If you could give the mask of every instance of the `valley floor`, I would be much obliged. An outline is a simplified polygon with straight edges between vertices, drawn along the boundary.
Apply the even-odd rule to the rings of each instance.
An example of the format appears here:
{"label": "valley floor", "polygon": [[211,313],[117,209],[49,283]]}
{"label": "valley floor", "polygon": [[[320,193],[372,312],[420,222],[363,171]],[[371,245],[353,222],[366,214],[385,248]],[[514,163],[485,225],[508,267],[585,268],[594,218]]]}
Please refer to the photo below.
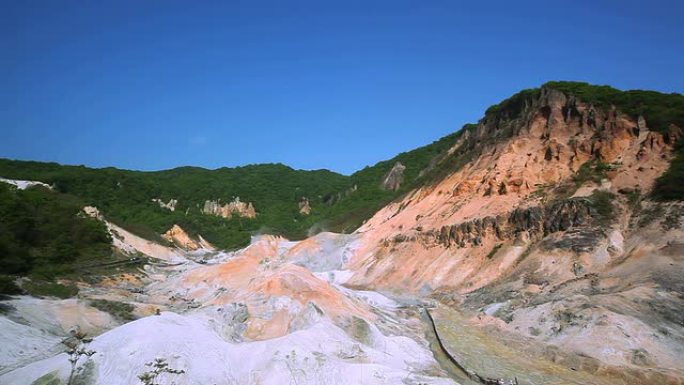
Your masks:
{"label": "valley floor", "polygon": [[[62,342],[74,327],[97,337],[87,346],[96,354],[78,361],[77,384],[137,384],[139,375],[150,370],[144,365],[158,358],[166,360],[170,367],[185,373],[160,376],[160,383],[199,384],[455,384],[434,358],[425,337],[424,325],[414,301],[396,301],[376,292],[355,290],[342,286],[348,273],[338,269],[344,262],[346,248],[353,247],[353,239],[348,236],[322,234],[313,245],[289,242],[281,238],[262,237],[247,248],[235,253],[187,254],[175,257],[175,262],[146,266],[144,273],[124,275],[82,288],[78,299],[59,300],[18,297],[2,302],[9,310],[0,320],[0,383],[9,385],[66,383],[71,370]],[[94,299],[134,304],[136,321],[124,323],[117,317],[89,306]]]}
{"label": "valley floor", "polygon": [[[81,283],[79,297],[63,300],[18,296],[2,302],[5,312],[0,318],[0,383],[4,385],[55,385],[68,383],[72,370],[65,347],[75,329],[95,337],[87,347],[95,354],[78,359],[71,384],[121,385],[142,383],[138,376],[153,369],[149,364],[158,359],[180,373],[162,373],[155,383],[166,384],[482,384],[682,384],[675,367],[668,371],[647,367],[639,371],[591,358],[565,346],[525,336],[511,328],[526,326],[525,319],[537,315],[535,306],[518,308],[514,322],[507,323],[492,315],[511,303],[495,303],[497,290],[468,295],[454,302],[438,296],[422,297],[406,292],[378,292],[348,284],[354,273],[347,269],[352,255],[358,251],[360,236],[323,233],[297,243],[273,236],[258,237],[245,249],[228,253],[211,250],[186,251],[150,244],[118,228],[109,228],[118,233],[117,247],[132,252],[142,249],[158,258],[141,270],[105,278],[94,284]],[[588,324],[577,331],[591,336],[597,327]],[[132,304],[129,314],[113,304]],[[577,341],[588,341],[579,334],[572,334]],[[648,351],[657,353],[659,346],[651,346]],[[613,349],[608,338],[604,349]]]}

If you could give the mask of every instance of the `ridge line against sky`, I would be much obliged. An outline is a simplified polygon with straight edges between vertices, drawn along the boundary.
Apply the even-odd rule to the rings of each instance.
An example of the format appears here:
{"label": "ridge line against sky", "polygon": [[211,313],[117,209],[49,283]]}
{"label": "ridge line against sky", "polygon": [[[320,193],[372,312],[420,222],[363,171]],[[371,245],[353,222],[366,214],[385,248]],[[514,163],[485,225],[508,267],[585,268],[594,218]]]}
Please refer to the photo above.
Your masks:
{"label": "ridge line against sky", "polygon": [[0,93],[0,157],[141,170],[158,170],[190,165],[211,169],[261,163],[281,163],[296,169],[327,169],[345,174],[427,144],[459,129],[463,124],[477,121],[486,109],[522,89],[536,87],[550,80],[577,80],[619,88],[679,92],[684,89],[683,27],[678,16],[684,14],[684,3],[676,1],[639,2],[633,1],[578,1],[567,4],[533,1],[464,4],[446,1],[300,2],[203,2],[197,5],[179,1],[125,1],[109,2],[41,1],[7,3],[0,19],[0,83],[4,91]]}

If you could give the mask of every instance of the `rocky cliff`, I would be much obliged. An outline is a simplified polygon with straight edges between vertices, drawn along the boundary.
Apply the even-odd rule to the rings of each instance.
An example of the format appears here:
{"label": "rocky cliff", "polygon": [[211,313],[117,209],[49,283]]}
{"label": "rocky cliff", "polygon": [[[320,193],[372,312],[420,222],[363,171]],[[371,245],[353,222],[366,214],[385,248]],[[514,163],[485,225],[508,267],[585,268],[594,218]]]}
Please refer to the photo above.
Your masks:
{"label": "rocky cliff", "polygon": [[161,236],[169,242],[177,246],[187,250],[196,250],[202,247],[200,244],[189,236],[179,225],[175,225]]}
{"label": "rocky cliff", "polygon": [[166,209],[173,212],[175,210],[178,203],[178,200],[174,199],[170,199],[167,203],[162,200],[157,198],[155,198],[151,200],[156,203],[162,208]]}
{"label": "rocky cliff", "polygon": [[304,197],[303,197],[298,204],[299,212],[301,214],[305,215],[309,215],[311,212],[311,208],[310,203],[308,198]]}
{"label": "rocky cliff", "polygon": [[202,212],[206,214],[214,215],[226,218],[231,218],[233,214],[235,214],[241,217],[250,218],[256,218],[256,212],[251,202],[242,202],[239,197],[235,197],[233,201],[223,205],[220,204],[220,200],[209,200],[205,201]]}
{"label": "rocky cliff", "polygon": [[386,190],[390,190],[395,191],[399,189],[404,179],[404,172],[406,168],[401,162],[396,162],[392,168],[384,177],[381,184],[382,188]]}
{"label": "rocky cliff", "polygon": [[[348,282],[352,286],[428,295],[445,304],[481,313],[473,322],[496,327],[500,331],[538,340],[541,344],[570,344],[570,351],[593,359],[594,368],[619,366],[634,383],[657,383],[683,375],[668,369],[682,364],[678,357],[684,350],[684,334],[680,317],[673,317],[672,309],[684,307],[679,288],[684,287],[684,261],[679,250],[683,238],[681,204],[663,204],[647,199],[656,179],[669,167],[675,143],[682,138],[681,128],[673,124],[654,130],[644,116],[627,114],[614,105],[596,105],[549,86],[516,95],[489,110],[477,125],[466,126],[449,151],[435,166],[437,176],[376,213],[359,231],[361,247],[349,263],[354,274]],[[646,315],[648,306],[661,309],[659,314]],[[616,326],[626,334],[621,336],[606,331]],[[653,368],[657,375],[644,374],[644,366]],[[617,353],[608,356],[603,353],[608,345]]]}

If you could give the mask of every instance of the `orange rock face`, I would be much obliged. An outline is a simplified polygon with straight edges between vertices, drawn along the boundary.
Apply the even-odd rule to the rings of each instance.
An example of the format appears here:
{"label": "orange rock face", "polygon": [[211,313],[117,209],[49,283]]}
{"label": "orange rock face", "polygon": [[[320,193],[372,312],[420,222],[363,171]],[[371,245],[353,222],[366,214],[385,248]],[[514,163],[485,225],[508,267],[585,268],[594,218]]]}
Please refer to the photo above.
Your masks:
{"label": "orange rock face", "polygon": [[[225,263],[203,267],[189,271],[182,279],[182,286],[198,288],[192,293],[193,298],[201,299],[205,305],[224,305],[232,303],[245,303],[248,309],[250,318],[246,336],[254,340],[268,339],[285,335],[292,329],[299,312],[292,309],[303,309],[312,302],[324,314],[342,325],[353,316],[369,320],[374,319],[374,315],[362,304],[353,302],[324,280],[317,277],[304,267],[294,265],[279,255],[279,248],[285,239],[269,236],[265,236]],[[294,258],[293,252],[286,258]]]}
{"label": "orange rock face", "polygon": [[188,250],[198,250],[201,246],[198,242],[194,240],[178,225],[174,225],[174,226],[163,234],[162,237],[168,241],[183,249]]}
{"label": "orange rock face", "polygon": [[516,118],[509,120],[503,115],[483,119],[476,128],[460,136],[452,149],[469,149],[470,161],[442,180],[409,193],[402,199],[383,208],[358,230],[362,235],[362,246],[352,261],[355,274],[351,282],[362,286],[410,289],[418,292],[421,288],[456,287],[463,291],[473,290],[495,279],[505,272],[513,257],[523,252],[514,247],[501,249],[507,259],[493,265],[485,257],[495,245],[502,242],[494,237],[485,237],[479,246],[455,250],[423,240],[399,243],[386,242],[400,234],[403,239],[422,239],[421,234],[478,218],[506,215],[518,208],[540,205],[560,187],[575,188],[574,176],[583,164],[591,160],[609,165],[603,187],[587,182],[588,193],[599,187],[615,193],[621,189],[637,189],[645,193],[651,189],[655,179],[667,169],[671,155],[671,142],[663,134],[648,130],[646,122],[622,115],[614,109],[603,111],[568,97],[557,91],[544,89],[538,99],[528,102]]}

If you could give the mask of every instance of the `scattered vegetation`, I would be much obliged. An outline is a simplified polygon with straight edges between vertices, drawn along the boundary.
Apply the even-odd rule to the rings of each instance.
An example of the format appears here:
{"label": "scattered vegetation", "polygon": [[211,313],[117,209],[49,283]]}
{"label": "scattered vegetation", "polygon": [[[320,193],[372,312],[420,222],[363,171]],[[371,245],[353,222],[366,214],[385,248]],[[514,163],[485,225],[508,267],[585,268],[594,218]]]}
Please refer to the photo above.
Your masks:
{"label": "scattered vegetation", "polygon": [[680,206],[674,205],[669,208],[668,212],[663,219],[661,223],[664,230],[668,230],[677,229],[681,228],[681,219],[684,214],[684,209]]}
{"label": "scattered vegetation", "polygon": [[493,316],[502,320],[507,323],[511,323],[514,319],[514,315],[513,310],[509,305],[505,305],[503,306],[502,306],[494,312]]}
{"label": "scattered vegetation", "polygon": [[579,321],[583,319],[582,315],[578,314],[572,310],[567,308],[561,308],[555,310],[553,314],[554,319],[556,323],[551,329],[554,334],[560,334],[564,330],[572,326],[579,326]]}
{"label": "scattered vegetation", "polygon": [[17,285],[15,281],[15,277],[8,275],[0,274],[0,295],[14,295],[21,294],[22,292],[21,288]]}
{"label": "scattered vegetation", "polygon": [[632,356],[631,357],[631,362],[636,365],[643,366],[654,366],[655,364],[648,351],[642,348],[631,349]]}
{"label": "scattered vegetation", "polygon": [[[79,331],[74,331],[72,334],[72,338],[65,340],[64,343],[67,347],[66,351],[70,365],[70,374],[66,385],[75,385],[75,381],[77,377],[84,369],[86,364],[96,352],[87,348],[89,343],[92,342],[92,338],[88,338],[86,334]],[[80,358],[85,358],[87,361],[79,365]]]}
{"label": "scattered vegetation", "polygon": [[59,375],[59,371],[56,370],[43,375],[30,384],[33,385],[64,385],[64,383],[61,379]]}
{"label": "scattered vegetation", "polygon": [[67,285],[49,281],[32,280],[22,283],[22,289],[26,291],[28,294],[39,297],[55,297],[64,299],[76,296],[79,290],[75,285]]}
{"label": "scattered vegetation", "polygon": [[133,312],[135,308],[133,305],[126,303],[116,301],[112,301],[103,299],[97,299],[90,301],[90,305],[97,309],[110,314],[118,320],[124,322],[131,321],[135,319]]}
{"label": "scattered vegetation", "polygon": [[527,104],[528,104],[533,100],[539,97],[540,93],[540,88],[524,89],[498,104],[490,106],[486,111],[484,115],[495,116],[504,116],[508,118],[512,118],[515,117],[521,113]]}
{"label": "scattered vegetation", "polygon": [[655,203],[647,207],[640,212],[640,218],[638,222],[638,227],[646,227],[654,221],[662,218],[665,213],[665,209],[663,205],[659,203]]}
{"label": "scattered vegetation", "polygon": [[602,190],[595,190],[589,198],[591,206],[595,209],[597,214],[597,218],[599,222],[605,224],[610,223],[614,219],[615,215],[615,209],[613,205],[613,202],[616,198],[614,194],[608,191]]}
{"label": "scattered vegetation", "polygon": [[501,243],[494,246],[487,255],[486,258],[488,259],[492,259],[497,252],[503,245]]}
{"label": "scattered vegetation", "polygon": [[661,175],[656,181],[652,194],[655,199],[661,201],[684,200],[684,139],[680,139],[675,149],[675,156],[666,172]]}
{"label": "scattered vegetation", "polygon": [[606,173],[614,168],[611,164],[600,161],[601,160],[593,159],[583,163],[573,177],[573,180],[578,187],[585,183],[590,181],[599,184],[602,180],[606,178]]}
{"label": "scattered vegetation", "polygon": [[162,383],[157,380],[164,374],[168,374],[179,375],[186,372],[183,370],[179,370],[170,368],[168,364],[164,358],[155,358],[154,361],[144,364],[152,369],[137,376],[143,385],[159,385]]}
{"label": "scattered vegetation", "polygon": [[531,193],[529,198],[532,199],[543,199],[547,197],[549,193],[548,190],[549,186],[539,186],[536,190]]}
{"label": "scattered vegetation", "polygon": [[638,189],[631,189],[627,191],[623,194],[627,197],[627,201],[629,206],[632,210],[636,210],[639,208],[641,197],[641,190],[637,188]]}
{"label": "scattered vegetation", "polygon": [[607,109],[614,105],[618,110],[634,119],[641,115],[645,118],[650,129],[661,132],[667,132],[670,124],[674,124],[684,129],[684,96],[677,93],[666,94],[653,91],[635,90],[622,91],[609,86],[592,85],[584,82],[553,81],[545,83],[543,87],[552,88],[569,95],[574,95],[584,102],[593,104],[595,107]]}
{"label": "scattered vegetation", "polygon": [[[626,114],[634,120],[643,115],[649,129],[663,133],[668,133],[672,124],[684,130],[684,96],[678,93],[665,94],[653,91],[633,90],[623,91],[607,86],[599,86],[581,82],[554,81],[546,83],[544,87],[552,88],[577,97],[584,102],[590,103],[599,108],[607,109],[614,105],[622,113]],[[667,171],[657,180],[652,193],[654,198],[661,200],[684,200],[684,149],[684,144],[681,140],[676,144],[675,157]]]}

